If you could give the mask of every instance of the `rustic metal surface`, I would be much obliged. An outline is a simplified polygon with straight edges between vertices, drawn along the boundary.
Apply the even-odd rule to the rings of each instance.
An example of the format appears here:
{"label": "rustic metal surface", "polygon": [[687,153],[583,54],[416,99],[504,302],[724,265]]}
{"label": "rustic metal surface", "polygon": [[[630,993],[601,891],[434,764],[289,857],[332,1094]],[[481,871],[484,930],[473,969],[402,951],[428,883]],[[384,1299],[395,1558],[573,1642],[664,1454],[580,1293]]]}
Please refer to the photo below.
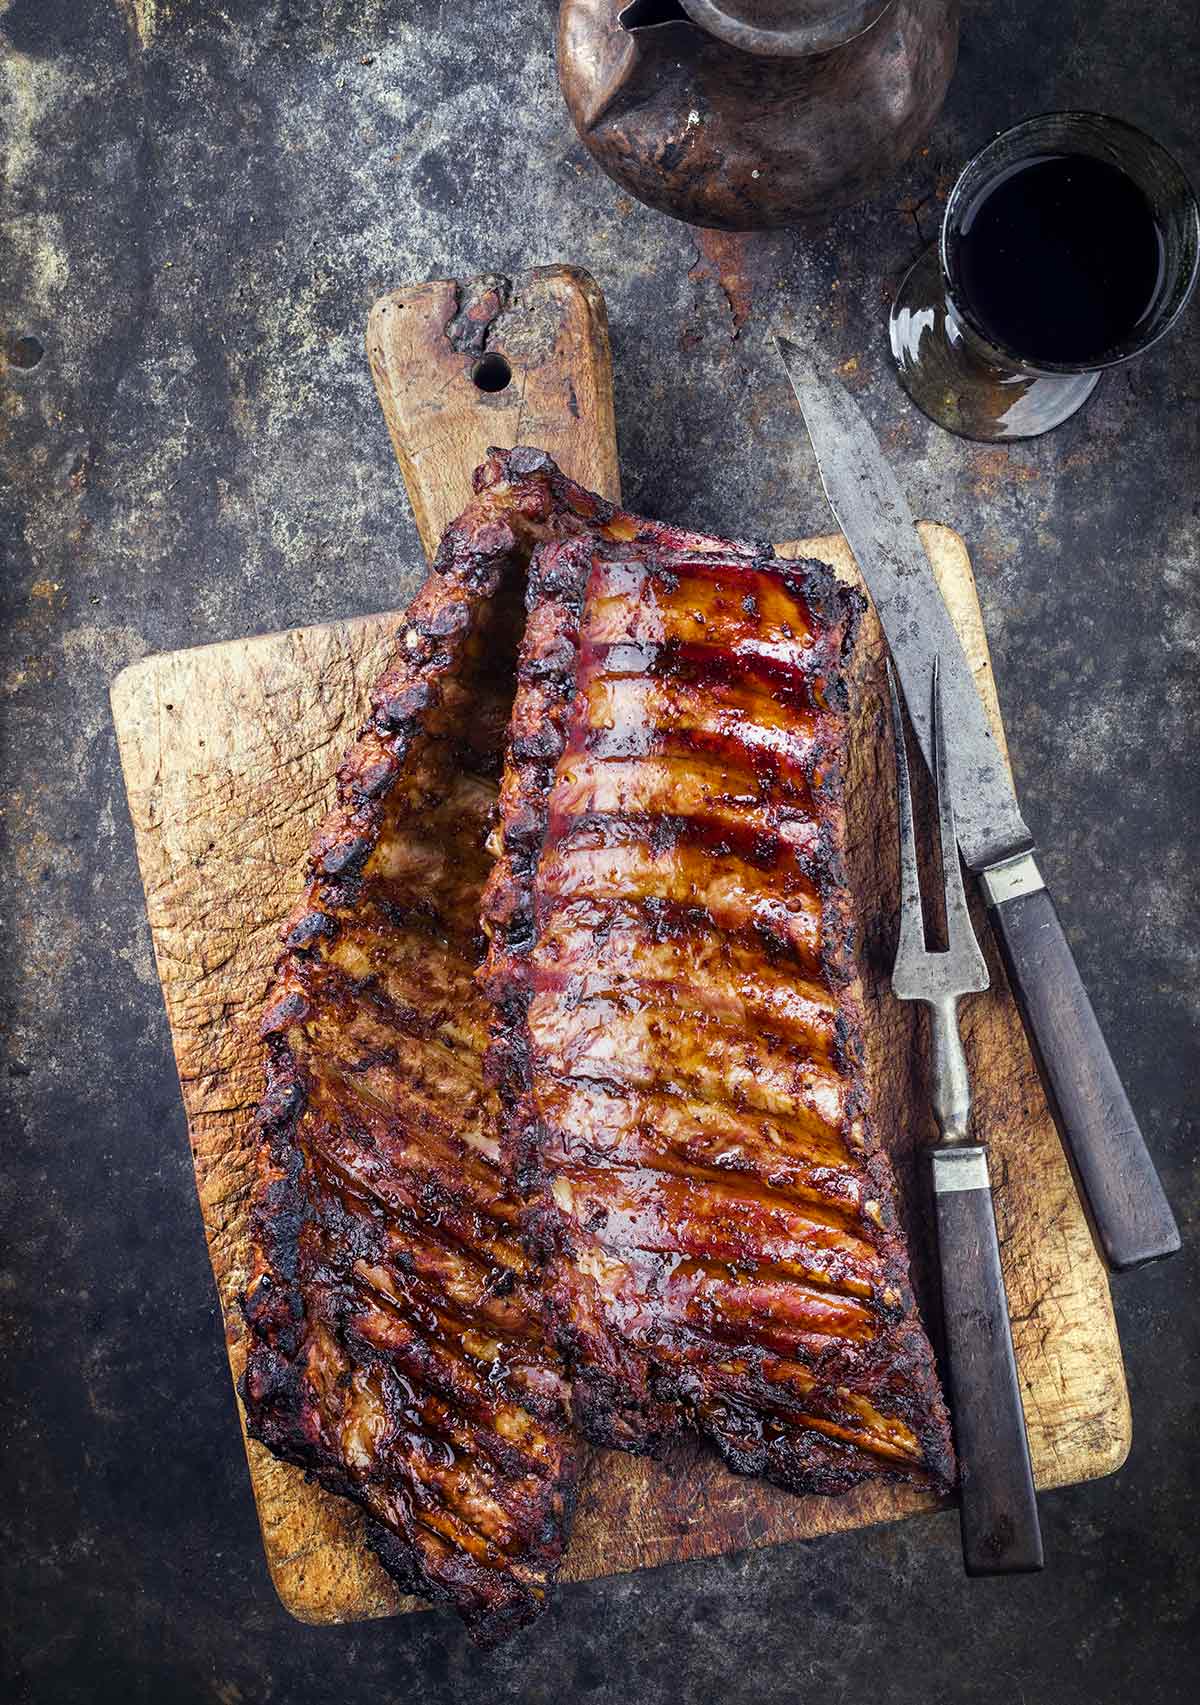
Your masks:
{"label": "rustic metal surface", "polygon": [[[960,70],[931,141],[887,196],[814,232],[742,239],[693,233],[625,199],[589,161],[555,92],[552,4],[455,7],[433,0],[13,0],[0,11],[0,109],[8,174],[0,218],[4,349],[0,485],[4,547],[2,649],[5,1177],[4,1696],[35,1705],[144,1700],[254,1705],[353,1698],[442,1702],[906,1700],[1116,1702],[1190,1699],[1196,1659],[1194,1374],[1200,1313],[1192,1062],[1199,981],[1195,700],[1200,634],[1195,472],[1200,459],[1200,350],[1195,308],[1166,343],[1103,382],[1081,415],[1047,438],[1002,449],[940,434],[904,398],[889,371],[884,320],[889,293],[936,223],[940,196],[984,137],[1027,112],[1077,104],[1118,112],[1163,139],[1195,177],[1200,25],[1190,0],[1137,9],[1115,0],[976,0],[965,8]],[[1006,1584],[963,1581],[953,1511],[873,1533],[568,1589],[540,1631],[497,1658],[482,1660],[440,1616],[333,1631],[293,1626],[273,1602],[253,1517],[107,711],[109,677],[145,651],[394,605],[412,585],[421,559],[362,351],[368,304],[395,280],[519,268],[563,257],[588,267],[604,286],[612,320],[624,484],[630,504],[713,529],[792,537],[828,525],[814,467],[768,333],[774,324],[817,345],[859,396],[905,480],[914,509],[957,525],[972,546],[1024,802],[1077,954],[1185,1229],[1184,1255],[1117,1283],[1136,1422],[1132,1457],[1117,1479],[1044,1498],[1047,1574]]]}

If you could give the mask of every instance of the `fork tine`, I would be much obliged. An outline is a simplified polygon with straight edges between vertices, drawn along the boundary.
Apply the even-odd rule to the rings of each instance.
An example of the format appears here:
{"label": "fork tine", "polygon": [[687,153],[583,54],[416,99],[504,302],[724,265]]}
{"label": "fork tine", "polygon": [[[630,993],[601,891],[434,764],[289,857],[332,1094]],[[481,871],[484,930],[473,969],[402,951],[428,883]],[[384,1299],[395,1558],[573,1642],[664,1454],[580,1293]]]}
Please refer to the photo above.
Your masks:
{"label": "fork tine", "polygon": [[964,890],[954,814],[949,758],[945,742],[944,713],[940,679],[940,658],[935,655],[932,672],[932,731],[948,954],[967,977],[975,977],[977,992],[989,987],[988,973],[971,921]]}
{"label": "fork tine", "polygon": [[926,950],[924,921],[920,887],[909,770],[901,709],[892,663],[887,661],[887,675],[890,695],[897,780],[900,880],[900,914],[899,937],[893,974],[894,981],[898,970],[903,980],[905,971],[912,968],[911,963],[924,957]]}

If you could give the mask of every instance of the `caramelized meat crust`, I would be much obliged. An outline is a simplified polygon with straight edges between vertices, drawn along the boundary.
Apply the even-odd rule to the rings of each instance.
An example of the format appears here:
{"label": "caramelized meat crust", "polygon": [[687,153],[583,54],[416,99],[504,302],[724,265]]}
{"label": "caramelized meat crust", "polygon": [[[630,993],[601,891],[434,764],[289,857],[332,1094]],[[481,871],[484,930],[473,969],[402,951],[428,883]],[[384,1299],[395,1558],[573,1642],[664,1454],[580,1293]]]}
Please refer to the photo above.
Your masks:
{"label": "caramelized meat crust", "polygon": [[572,1375],[574,1419],[593,1441],[652,1452],[684,1426],[698,1426],[737,1472],[757,1473],[799,1492],[839,1492],[870,1476],[947,1484],[954,1474],[948,1423],[929,1344],[915,1308],[889,1164],[873,1129],[862,1063],[860,1002],[844,866],[841,762],[847,727],[844,665],[861,602],[820,563],[783,563],[766,547],[730,544],[631,519],[622,538],[593,532],[545,540],[533,557],[501,807],[501,856],[483,897],[490,948],[481,979],[495,1010],[488,1074],[502,1095],[507,1160],[526,1203],[523,1234],[545,1262],[548,1314]]}
{"label": "caramelized meat crust", "polygon": [[260,1180],[253,1212],[255,1263],[244,1301],[251,1342],[242,1390],[250,1434],[366,1510],[372,1544],[401,1587],[457,1607],[480,1642],[492,1643],[538,1615],[558,1568],[573,1498],[577,1456],[562,1365],[545,1332],[539,1275],[521,1244],[518,1202],[501,1175],[495,1096],[482,1079],[489,1009],[473,978],[483,950],[478,901],[490,862],[484,849],[512,699],[525,567],[534,540],[603,519],[588,494],[569,495],[540,452],[492,456],[477,476],[477,500],[445,537],[431,574],[399,628],[395,660],[372,692],[370,717],[339,769],[336,807],[314,838],[305,892],[289,919],[264,1019],[267,1089],[256,1120]]}
{"label": "caramelized meat crust", "polygon": [[[859,1014],[840,852],[841,652],[854,625],[853,600],[821,569],[636,519],[567,481],[541,451],[492,452],[398,632],[395,660],[371,693],[371,715],[338,771],[337,805],[314,838],[304,894],[290,916],[263,1020],[267,1088],[255,1122],[254,1264],[244,1303],[251,1341],[242,1391],[250,1434],[365,1510],[371,1543],[402,1588],[455,1606],[481,1644],[501,1640],[543,1609],[565,1545],[578,1465],[570,1412],[593,1440],[646,1451],[695,1423],[733,1466],[802,1490],[838,1490],[871,1473],[944,1481],[952,1472],[944,1406],[910,1293],[889,1168],[871,1128],[859,1061]],[[487,966],[479,920],[506,736],[501,857],[486,891]]]}

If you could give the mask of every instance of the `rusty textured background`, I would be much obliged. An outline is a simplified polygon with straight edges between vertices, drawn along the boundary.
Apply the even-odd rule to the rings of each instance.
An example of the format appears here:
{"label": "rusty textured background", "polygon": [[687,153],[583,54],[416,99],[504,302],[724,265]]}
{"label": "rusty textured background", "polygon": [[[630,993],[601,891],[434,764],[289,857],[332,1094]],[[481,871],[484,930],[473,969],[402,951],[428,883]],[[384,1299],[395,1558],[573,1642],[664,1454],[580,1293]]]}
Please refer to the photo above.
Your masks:
{"label": "rusty textured background", "polygon": [[[1200,671],[1200,308],[1143,362],[1106,378],[1084,414],[1049,438],[996,451],[940,435],[908,406],[889,374],[882,317],[891,290],[935,222],[958,163],[994,130],[1031,111],[1076,104],[1116,112],[1154,131],[1200,176],[1200,24],[1194,0],[966,0],[960,72],[928,149],[880,201],[817,230],[717,241],[643,210],[598,175],[574,137],[556,92],[550,0],[0,0],[0,350],[3,1028],[3,1538],[5,1699],[42,1702],[541,1701],[1001,1701],[1172,1705],[1194,1695],[1197,1635],[1197,1198],[1193,1099],[1200,975],[1196,705]],[[610,302],[626,495],[633,505],[704,527],[783,538],[828,525],[811,461],[767,338],[776,323],[812,342],[855,388],[895,457],[918,513],[957,525],[972,546],[1025,800],[1085,975],[1191,1241],[1175,1265],[1120,1279],[1116,1292],[1134,1402],[1135,1448],[1119,1477],[1044,1499],[1047,1575],[1003,1584],[962,1580],[953,1513],[877,1532],[568,1589],[539,1630],[487,1661],[441,1616],[332,1631],[300,1629],[277,1608],[261,1560],[107,709],[111,675],[144,652],[399,604],[414,584],[420,555],[361,350],[365,313],[379,291],[402,280],[554,261],[590,267]]]}

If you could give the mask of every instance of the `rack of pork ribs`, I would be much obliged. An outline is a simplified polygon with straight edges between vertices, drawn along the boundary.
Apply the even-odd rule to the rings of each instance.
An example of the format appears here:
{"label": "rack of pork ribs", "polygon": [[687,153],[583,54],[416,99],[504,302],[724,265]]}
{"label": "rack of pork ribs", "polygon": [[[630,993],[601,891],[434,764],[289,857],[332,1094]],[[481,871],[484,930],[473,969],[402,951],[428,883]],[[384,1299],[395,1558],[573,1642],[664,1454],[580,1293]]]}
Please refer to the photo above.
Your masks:
{"label": "rack of pork ribs", "polygon": [[931,1352],[913,1300],[889,1165],[873,1131],[862,1065],[860,1003],[842,858],[845,665],[861,602],[824,567],[635,518],[569,482],[541,451],[492,452],[397,632],[395,658],[372,692],[369,719],[338,772],[337,805],[318,832],[263,1018],[267,1088],[253,1128],[259,1155],[244,1397],[250,1434],[365,1510],[370,1543],[402,1588],[454,1606],[483,1644],[502,1639],[542,1610],[564,1550],[574,1495],[578,1440],[654,1452],[683,1429],[699,1428],[731,1466],[801,1492],[840,1492],[871,1476],[944,1486],[954,1478],[948,1424]]}

